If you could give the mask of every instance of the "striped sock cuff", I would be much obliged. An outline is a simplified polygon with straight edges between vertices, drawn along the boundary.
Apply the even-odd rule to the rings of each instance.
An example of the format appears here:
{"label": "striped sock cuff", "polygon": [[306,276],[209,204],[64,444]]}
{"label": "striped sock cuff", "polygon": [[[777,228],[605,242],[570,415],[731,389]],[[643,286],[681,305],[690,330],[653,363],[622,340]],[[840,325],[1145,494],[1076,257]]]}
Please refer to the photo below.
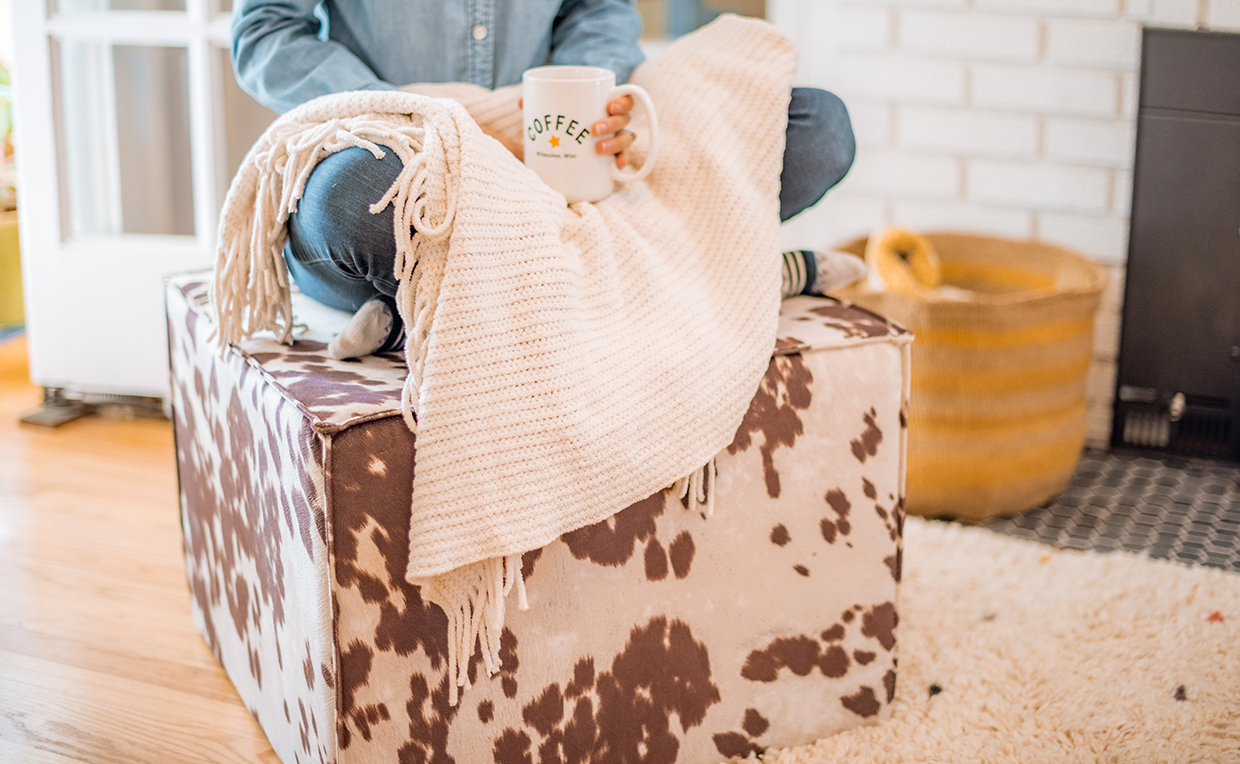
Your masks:
{"label": "striped sock cuff", "polygon": [[786,298],[800,294],[806,285],[806,277],[805,260],[800,251],[787,251],[782,253],[782,264],[781,297]]}
{"label": "striped sock cuff", "polygon": [[804,265],[805,275],[805,283],[800,293],[803,294],[818,294],[815,290],[815,286],[818,274],[817,257],[813,251],[805,250],[800,251]]}
{"label": "striped sock cuff", "polygon": [[813,251],[804,250],[782,252],[782,272],[781,297],[786,298],[802,294],[816,294],[814,287],[817,279],[818,271],[817,257]]}

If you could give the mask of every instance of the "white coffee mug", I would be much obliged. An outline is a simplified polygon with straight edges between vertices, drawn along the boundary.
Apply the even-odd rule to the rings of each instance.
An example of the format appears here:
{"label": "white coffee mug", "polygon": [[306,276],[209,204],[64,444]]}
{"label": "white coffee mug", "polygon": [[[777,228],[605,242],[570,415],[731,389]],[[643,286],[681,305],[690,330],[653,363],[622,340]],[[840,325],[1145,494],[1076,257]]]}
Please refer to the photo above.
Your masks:
{"label": "white coffee mug", "polygon": [[[549,185],[564,195],[568,202],[599,201],[612,193],[614,181],[629,182],[644,178],[654,168],[658,142],[657,116],[649,94],[641,87],[629,84],[616,87],[614,72],[600,67],[551,65],[526,70],[523,76],[524,163],[533,170]],[[625,95],[634,96],[644,107],[648,116],[649,148],[641,169],[619,169],[615,165],[615,155],[598,154],[596,146],[600,139],[592,135],[591,126],[608,116],[606,107],[609,102]]]}

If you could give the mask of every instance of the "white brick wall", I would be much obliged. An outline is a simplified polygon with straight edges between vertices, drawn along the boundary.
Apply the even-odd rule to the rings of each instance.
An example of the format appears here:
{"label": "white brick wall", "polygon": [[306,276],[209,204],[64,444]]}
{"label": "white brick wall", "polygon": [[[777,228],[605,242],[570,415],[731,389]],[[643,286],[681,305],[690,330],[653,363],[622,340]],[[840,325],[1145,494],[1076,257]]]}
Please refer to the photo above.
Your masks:
{"label": "white brick wall", "polygon": [[836,10],[830,24],[831,38],[840,51],[864,52],[887,51],[891,46],[894,13],[884,8],[858,7],[841,7]]}
{"label": "white brick wall", "polygon": [[1125,73],[1121,79],[1121,116],[1125,119],[1135,121],[1137,113],[1139,96],[1139,79],[1137,73]]}
{"label": "white brick wall", "polygon": [[1110,70],[1136,70],[1139,60],[1140,38],[1140,27],[1137,23],[1111,20],[1053,19],[1046,22],[1047,44],[1046,49],[1047,61],[1060,65],[1094,67]]}
{"label": "white brick wall", "polygon": [[1111,198],[1112,202],[1112,209],[1115,214],[1127,219],[1131,212],[1131,204],[1133,188],[1133,175],[1131,171],[1114,173]]}
{"label": "white brick wall", "polygon": [[1109,18],[1117,15],[1120,7],[1120,0],[976,0],[976,7],[981,10],[1026,12],[1046,15],[1091,16]]}
{"label": "white brick wall", "polygon": [[1211,0],[1208,7],[1208,11],[1204,18],[1206,26],[1222,30],[1240,30],[1240,4],[1226,0]]}
{"label": "white brick wall", "polygon": [[893,224],[926,230],[959,230],[1052,241],[1079,251],[1110,267],[1113,277],[1098,318],[1096,359],[1090,380],[1090,442],[1104,445],[1109,427],[1131,197],[1141,31],[1143,25],[1240,31],[1240,0],[768,0],[772,19],[797,40],[802,53],[799,82],[836,91],[850,107],[859,148],[854,171],[823,203],[783,227],[783,243],[790,247],[822,247]]}
{"label": "white brick wall", "polygon": [[965,203],[948,205],[909,201],[900,201],[892,204],[891,223],[915,230],[948,230],[986,234],[1028,240],[1033,234],[1034,213],[1017,209],[998,209]]}
{"label": "white brick wall", "polygon": [[1112,74],[1095,70],[1057,68],[1044,66],[978,65],[972,69],[973,97],[976,105],[1038,115],[1058,114],[1103,117],[1116,116],[1119,103],[1119,80]]}
{"label": "white brick wall", "polygon": [[1060,118],[1050,118],[1044,121],[1044,148],[1047,159],[1062,163],[1128,169],[1132,167],[1135,135],[1131,123],[1123,120],[1091,120]]}
{"label": "white brick wall", "polygon": [[1101,169],[1042,163],[1025,163],[984,160],[969,160],[967,167],[968,200],[981,204],[1045,211],[1062,211],[1101,215],[1107,211],[1110,192],[1110,176]]}
{"label": "white brick wall", "polygon": [[837,83],[832,89],[843,97],[882,100],[904,103],[941,104],[963,106],[965,101],[965,66],[960,62],[920,58],[896,54],[850,54],[842,53],[834,57],[825,79]]}
{"label": "white brick wall", "polygon": [[784,249],[824,249],[854,238],[866,236],[878,226],[886,223],[890,217],[888,210],[889,203],[882,199],[851,193],[832,200],[832,204],[820,204],[804,212],[781,227],[781,244]]}
{"label": "white brick wall", "polygon": [[957,109],[908,106],[898,110],[898,145],[903,149],[936,153],[1024,159],[1034,159],[1038,148],[1038,124],[1035,118],[1023,115]]}
{"label": "white brick wall", "polygon": [[910,52],[942,57],[1034,63],[1037,59],[1040,51],[1040,31],[1038,22],[1030,17],[1018,17],[972,13],[910,10],[899,14],[897,39],[901,48]]}
{"label": "white brick wall", "polygon": [[1089,256],[1099,262],[1110,265],[1122,265],[1126,258],[1128,239],[1128,221],[1126,217],[1103,217],[1047,213],[1039,214],[1037,224],[1037,238],[1073,249]]}
{"label": "white brick wall", "polygon": [[1200,8],[1200,0],[1129,0],[1126,4],[1127,18],[1152,25],[1184,27],[1193,27],[1197,25]]}
{"label": "white brick wall", "polygon": [[[899,7],[940,8],[958,9],[963,10],[969,7],[969,0],[893,0],[884,4]],[[852,4],[867,4],[868,0],[844,0],[844,2]]]}
{"label": "white brick wall", "polygon": [[848,105],[849,114],[858,148],[864,154],[870,149],[882,149],[888,147],[891,141],[893,107],[887,103],[853,100]]}
{"label": "white brick wall", "polygon": [[840,189],[872,196],[892,194],[905,198],[952,200],[959,198],[961,178],[958,161],[950,158],[881,151],[859,152],[853,167]]}

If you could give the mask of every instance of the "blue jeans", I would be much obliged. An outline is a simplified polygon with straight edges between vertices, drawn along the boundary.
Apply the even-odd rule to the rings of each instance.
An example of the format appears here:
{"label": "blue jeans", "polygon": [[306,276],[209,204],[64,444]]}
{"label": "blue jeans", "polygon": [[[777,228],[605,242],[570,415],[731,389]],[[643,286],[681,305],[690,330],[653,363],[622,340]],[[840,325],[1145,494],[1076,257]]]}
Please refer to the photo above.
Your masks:
{"label": "blue jeans", "polygon": [[[395,251],[392,207],[373,215],[367,208],[387,191],[403,167],[398,157],[390,151],[379,161],[362,148],[351,148],[328,156],[310,174],[296,212],[290,216],[288,226],[289,240],[284,252],[293,280],[304,293],[325,305],[354,312],[372,298],[383,298],[393,310],[397,284],[394,275]],[[780,196],[780,218],[785,221],[815,204],[847,174],[855,156],[855,141],[847,110],[839,98],[824,90],[794,87],[790,101]]]}

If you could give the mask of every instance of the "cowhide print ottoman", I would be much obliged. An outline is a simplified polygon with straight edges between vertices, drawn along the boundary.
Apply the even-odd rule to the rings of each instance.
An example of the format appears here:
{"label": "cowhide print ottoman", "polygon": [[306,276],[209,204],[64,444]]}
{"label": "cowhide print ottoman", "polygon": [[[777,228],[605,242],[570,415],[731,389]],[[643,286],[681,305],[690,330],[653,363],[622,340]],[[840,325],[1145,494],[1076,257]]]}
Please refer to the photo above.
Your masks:
{"label": "cowhide print ottoman", "polygon": [[170,279],[167,292],[175,424],[187,568],[196,624],[284,762],[433,762],[437,764],[703,763],[808,741],[885,717],[894,693],[910,334],[874,314],[820,297],[785,301],[779,338],[767,374],[733,443],[719,456],[715,510],[710,516],[664,491],[524,556],[530,609],[508,608],[500,673],[489,678],[476,662],[459,705],[448,705],[445,616],[404,581],[415,442],[399,415],[399,392],[407,370],[397,354],[337,363],[324,355],[323,309],[299,300],[294,311],[311,326],[292,347],[257,338],[221,355],[212,345],[205,273]]}

